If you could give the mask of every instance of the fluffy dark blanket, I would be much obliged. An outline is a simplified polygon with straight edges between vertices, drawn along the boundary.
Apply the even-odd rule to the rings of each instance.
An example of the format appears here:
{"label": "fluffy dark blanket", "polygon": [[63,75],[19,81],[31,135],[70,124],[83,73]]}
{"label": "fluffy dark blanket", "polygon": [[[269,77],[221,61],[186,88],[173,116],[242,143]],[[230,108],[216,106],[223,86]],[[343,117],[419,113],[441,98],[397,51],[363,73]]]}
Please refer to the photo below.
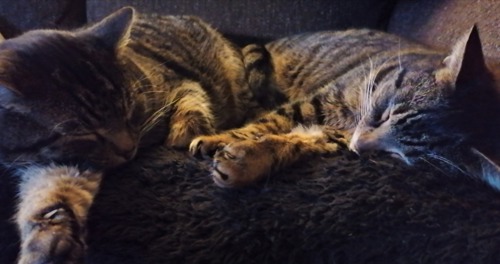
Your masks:
{"label": "fluffy dark blanket", "polygon": [[[258,186],[237,190],[218,189],[208,176],[207,165],[187,157],[184,153],[161,148],[149,151],[132,163],[107,175],[91,212],[89,227],[89,249],[87,262],[92,264],[109,263],[363,263],[500,263],[500,193],[494,191],[484,184],[462,177],[454,177],[430,168],[423,170],[410,170],[394,161],[374,163],[352,157],[339,161],[337,157],[329,156],[316,158],[279,173]],[[3,198],[1,211],[0,242],[0,263],[10,263],[14,259],[18,245],[13,226],[6,223],[13,207],[6,203],[6,197],[12,197],[14,189],[6,187],[9,178],[4,175],[2,181]]]}

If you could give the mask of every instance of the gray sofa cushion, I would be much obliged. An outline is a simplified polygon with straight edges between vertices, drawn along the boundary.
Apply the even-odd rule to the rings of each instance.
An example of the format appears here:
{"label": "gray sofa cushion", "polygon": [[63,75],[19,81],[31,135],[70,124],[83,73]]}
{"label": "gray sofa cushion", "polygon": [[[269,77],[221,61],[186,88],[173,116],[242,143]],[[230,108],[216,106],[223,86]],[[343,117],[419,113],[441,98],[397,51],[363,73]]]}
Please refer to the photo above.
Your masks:
{"label": "gray sofa cushion", "polygon": [[11,37],[28,30],[36,28],[67,28],[78,27],[85,23],[86,18],[85,9],[85,0],[53,0],[49,1],[29,0],[24,0],[20,1],[0,1],[0,31],[6,38]]}
{"label": "gray sofa cushion", "polygon": [[387,23],[396,0],[351,0],[347,1],[317,0],[298,0],[294,1],[284,0],[267,1],[263,0],[251,1],[240,1],[224,0],[214,1],[192,0],[172,0],[168,1],[154,0],[147,1],[135,0],[87,0],[87,15],[90,22],[101,18],[122,6],[129,5],[136,7],[141,12],[155,12],[163,14],[188,14],[200,16],[225,34],[243,37],[269,39],[302,32],[333,29],[339,29],[353,27],[365,27],[385,29]]}
{"label": "gray sofa cushion", "polygon": [[483,49],[487,57],[495,59],[500,59],[500,2],[496,0],[473,1],[469,0],[422,0],[418,1],[410,0],[400,0],[397,5],[392,18],[390,22],[388,30],[394,33],[409,37],[432,46],[444,48],[448,48],[475,24],[477,23],[483,45]]}

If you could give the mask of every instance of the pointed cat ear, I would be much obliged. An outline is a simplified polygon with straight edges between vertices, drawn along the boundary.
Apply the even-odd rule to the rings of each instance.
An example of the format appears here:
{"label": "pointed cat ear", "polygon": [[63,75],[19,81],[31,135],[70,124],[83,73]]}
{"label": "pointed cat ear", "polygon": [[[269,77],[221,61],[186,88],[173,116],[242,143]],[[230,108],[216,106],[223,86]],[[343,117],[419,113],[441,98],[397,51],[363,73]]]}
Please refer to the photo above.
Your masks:
{"label": "pointed cat ear", "polygon": [[1,33],[0,34],[0,43],[4,41],[5,39]]}
{"label": "pointed cat ear", "polygon": [[130,31],[131,27],[133,23],[135,10],[131,7],[124,7],[108,16],[96,24],[84,30],[83,34],[92,36],[97,38],[103,42],[106,46],[112,49],[115,49],[125,45],[129,39]]}
{"label": "pointed cat ear", "polygon": [[444,59],[445,68],[447,75],[441,75],[441,78],[446,79],[457,86],[475,81],[484,76],[484,74],[488,72],[483,55],[481,43],[477,27],[474,25],[469,32],[469,33],[462,37],[454,46],[450,55]]}

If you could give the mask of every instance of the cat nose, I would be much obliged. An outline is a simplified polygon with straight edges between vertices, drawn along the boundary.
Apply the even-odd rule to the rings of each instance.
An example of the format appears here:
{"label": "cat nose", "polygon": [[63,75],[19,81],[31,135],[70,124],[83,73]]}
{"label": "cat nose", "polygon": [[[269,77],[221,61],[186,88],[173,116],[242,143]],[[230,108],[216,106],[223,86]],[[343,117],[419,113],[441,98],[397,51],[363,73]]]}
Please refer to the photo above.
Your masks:
{"label": "cat nose", "polygon": [[378,135],[372,131],[362,131],[356,130],[353,135],[350,142],[349,147],[350,150],[360,155],[366,152],[374,150],[379,150],[383,148],[383,139]]}
{"label": "cat nose", "polygon": [[123,157],[128,160],[132,159],[135,155],[137,150],[137,140],[132,136],[130,132],[126,131],[118,131],[120,132],[113,133],[110,140],[114,146],[116,153],[117,154]]}
{"label": "cat nose", "polygon": [[117,154],[121,156],[127,160],[129,160],[133,158],[135,156],[136,152],[136,148],[134,147],[133,149],[129,149],[123,150],[124,149],[119,150]]}
{"label": "cat nose", "polygon": [[359,155],[360,155],[365,152],[372,150],[377,149],[377,145],[375,141],[375,140],[367,138],[361,137],[354,138],[353,136],[353,138],[350,142],[349,147],[349,149]]}

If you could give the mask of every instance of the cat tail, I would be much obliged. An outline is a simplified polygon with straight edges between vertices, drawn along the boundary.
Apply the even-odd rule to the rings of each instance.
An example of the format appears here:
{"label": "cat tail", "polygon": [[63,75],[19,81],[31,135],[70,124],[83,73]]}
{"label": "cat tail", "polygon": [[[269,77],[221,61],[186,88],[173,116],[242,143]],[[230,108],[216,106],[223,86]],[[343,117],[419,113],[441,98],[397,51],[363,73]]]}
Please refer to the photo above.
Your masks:
{"label": "cat tail", "polygon": [[471,153],[474,159],[475,159],[474,166],[470,166],[471,168],[469,169],[472,176],[476,177],[482,180],[498,191],[500,191],[500,166],[498,165],[478,150],[474,148],[471,148]]}
{"label": "cat tail", "polygon": [[286,96],[273,84],[272,77],[274,72],[271,55],[265,47],[266,46],[255,44],[246,45],[242,50],[243,60],[248,83],[251,90],[254,96],[255,102],[265,109],[273,109],[279,105],[287,101]]}

